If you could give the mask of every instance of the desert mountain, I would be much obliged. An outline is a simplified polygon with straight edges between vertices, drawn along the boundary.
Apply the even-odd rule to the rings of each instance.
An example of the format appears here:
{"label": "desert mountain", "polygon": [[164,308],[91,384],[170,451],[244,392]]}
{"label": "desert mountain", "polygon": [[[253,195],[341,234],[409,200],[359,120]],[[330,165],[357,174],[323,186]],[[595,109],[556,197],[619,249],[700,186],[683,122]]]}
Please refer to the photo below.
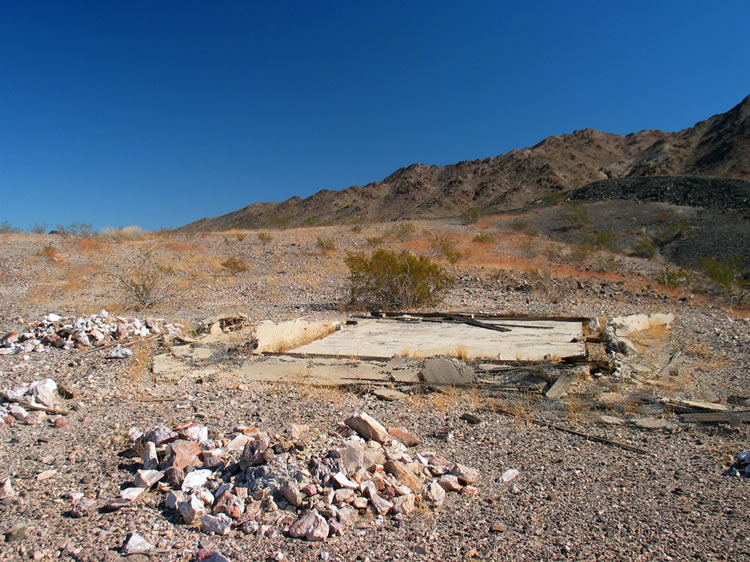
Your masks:
{"label": "desert mountain", "polygon": [[653,176],[713,176],[733,178],[750,178],[750,95],[727,113],[716,115],[689,128],[672,133],[652,129],[626,135],[604,133],[590,128],[547,138],[536,145],[482,160],[464,161],[445,166],[414,164],[396,171],[385,179],[362,186],[353,186],[340,191],[323,190],[307,198],[294,197],[280,203],[267,202],[257,203],[219,217],[201,219],[181,228],[188,230],[218,230],[350,221],[354,220],[377,221],[454,216],[470,208],[501,210],[522,207],[555,192],[565,192],[602,179]]}

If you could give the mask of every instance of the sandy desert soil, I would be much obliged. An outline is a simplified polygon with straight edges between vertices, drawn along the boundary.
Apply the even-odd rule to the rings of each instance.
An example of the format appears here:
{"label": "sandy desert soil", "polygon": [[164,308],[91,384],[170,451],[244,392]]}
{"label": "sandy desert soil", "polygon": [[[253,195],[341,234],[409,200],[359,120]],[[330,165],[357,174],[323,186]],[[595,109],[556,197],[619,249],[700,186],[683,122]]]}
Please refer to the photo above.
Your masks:
{"label": "sandy desert soil", "polygon": [[[475,226],[417,222],[413,238],[400,241],[390,225],[274,230],[265,242],[253,231],[204,235],[150,235],[137,241],[13,234],[3,236],[0,253],[0,335],[38,321],[50,311],[69,317],[99,312],[166,318],[189,329],[203,318],[226,311],[240,311],[254,320],[341,316],[348,292],[345,252],[370,249],[368,238],[384,237],[383,245],[431,253],[422,228],[441,233],[468,255],[453,266],[437,255],[459,280],[438,309],[469,312],[608,317],[624,314],[666,312],[676,315],[672,328],[651,330],[632,337],[640,353],[621,359],[637,369],[579,380],[569,395],[555,402],[518,394],[494,395],[470,388],[411,395],[407,400],[384,402],[363,391],[318,388],[303,383],[261,384],[218,376],[199,381],[163,382],[149,372],[148,361],[159,346],[135,345],[136,357],[121,361],[106,361],[104,351],[50,349],[46,352],[0,356],[0,388],[51,376],[73,394],[63,401],[69,425],[7,423],[0,428],[0,483],[10,477],[16,496],[0,504],[0,559],[138,560],[149,557],[118,552],[129,532],[140,532],[154,547],[150,560],[195,559],[199,550],[218,551],[231,560],[314,560],[477,559],[481,560],[556,559],[743,559],[750,550],[750,525],[746,516],[750,480],[722,475],[738,451],[750,448],[746,424],[689,424],[654,401],[658,398],[703,400],[747,410],[750,327],[747,311],[731,309],[726,301],[696,292],[697,285],[663,286],[656,281],[666,264],[588,250],[583,256],[571,246],[530,236],[489,219]],[[281,524],[276,535],[262,538],[236,530],[226,537],[204,534],[164,506],[164,493],[149,491],[127,508],[107,513],[99,509],[131,481],[138,462],[119,454],[130,447],[129,429],[199,422],[223,437],[242,424],[280,435],[292,421],[315,428],[307,448],[331,437],[345,417],[364,411],[390,426],[402,426],[422,439],[417,451],[430,451],[481,471],[477,495],[449,493],[439,509],[422,509],[401,519],[362,516],[341,534],[320,543],[288,538]],[[149,271],[164,297],[148,310],[134,310],[135,300],[121,282]],[[645,455],[532,423],[532,418],[644,449]],[[602,413],[626,420],[645,416],[670,422],[663,430],[601,423]],[[93,499],[97,508],[84,517],[71,517],[71,493]],[[675,369],[655,377],[676,351],[683,352]],[[477,232],[493,232],[496,244],[472,242]],[[435,438],[436,429],[453,427],[451,441]],[[474,426],[459,418],[468,411],[482,420]],[[500,478],[510,468],[520,473],[509,483]]]}

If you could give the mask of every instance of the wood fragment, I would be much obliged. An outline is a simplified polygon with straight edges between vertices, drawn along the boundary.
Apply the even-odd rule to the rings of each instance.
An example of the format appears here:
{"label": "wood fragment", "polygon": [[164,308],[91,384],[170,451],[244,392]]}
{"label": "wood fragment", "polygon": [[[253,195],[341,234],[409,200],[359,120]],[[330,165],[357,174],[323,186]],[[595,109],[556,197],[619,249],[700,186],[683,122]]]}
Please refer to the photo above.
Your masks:
{"label": "wood fragment", "polygon": [[566,372],[559,376],[554,384],[549,389],[544,396],[549,399],[558,399],[565,395],[574,381],[576,380],[576,373],[572,372]]}
{"label": "wood fragment", "polygon": [[[641,454],[655,456],[653,453],[641,448],[602,437],[584,433],[542,420],[531,416],[528,420],[532,423],[552,429],[581,437],[587,440],[600,443],[618,447],[627,450]],[[494,410],[510,416],[516,416],[513,412],[500,408]]]}
{"label": "wood fragment", "polygon": [[658,373],[655,378],[659,378],[668,373],[671,369],[676,363],[679,359],[681,355],[681,351],[678,351],[672,355],[669,361]]}
{"label": "wood fragment", "polygon": [[728,423],[734,425],[738,425],[744,422],[745,423],[750,421],[750,410],[740,410],[736,411],[716,412],[687,413],[681,415],[681,420],[685,422],[700,423]]}
{"label": "wood fragment", "polygon": [[142,337],[124,342],[118,341],[109,343],[104,345],[93,347],[90,349],[81,352],[81,354],[88,354],[93,353],[97,351],[105,350],[119,345],[123,347],[130,347],[138,343],[143,342],[150,342],[155,340],[162,334],[151,334],[150,336]]}

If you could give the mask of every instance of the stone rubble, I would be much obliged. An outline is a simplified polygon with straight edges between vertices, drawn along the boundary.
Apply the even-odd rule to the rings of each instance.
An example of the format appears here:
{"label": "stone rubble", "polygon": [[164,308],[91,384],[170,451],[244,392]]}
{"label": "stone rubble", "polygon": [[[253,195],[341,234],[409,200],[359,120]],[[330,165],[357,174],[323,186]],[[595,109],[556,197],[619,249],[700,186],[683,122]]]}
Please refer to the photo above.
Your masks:
{"label": "stone rubble", "polygon": [[[54,313],[47,314],[42,321],[28,327],[21,332],[12,331],[0,339],[0,355],[9,354],[21,354],[33,352],[44,352],[50,347],[66,349],[85,348],[104,345],[113,342],[122,342],[155,334],[171,338],[182,334],[182,325],[170,323],[163,319],[148,318],[143,320],[134,317],[116,316],[103,310],[98,313],[86,317],[66,318]],[[133,351],[118,345],[109,353],[108,358],[120,359],[132,356]]]}
{"label": "stone rubble", "polygon": [[[385,516],[399,518],[423,507],[435,509],[444,503],[448,492],[458,492],[465,496],[475,495],[480,471],[450,461],[429,450],[414,454],[399,438],[413,445],[420,440],[403,428],[390,433],[376,420],[367,414],[361,413],[347,419],[345,424],[360,434],[336,433],[317,435],[305,426],[291,425],[282,435],[270,435],[254,428],[239,427],[222,439],[199,424],[176,428],[156,427],[143,434],[132,429],[128,434],[136,441],[129,454],[142,458],[144,468],[137,471],[132,486],[124,488],[120,498],[110,500],[103,508],[110,511],[126,506],[149,488],[165,493],[164,506],[179,513],[185,524],[199,526],[203,533],[224,536],[235,530],[262,538],[284,534],[309,541],[323,541],[370,520],[382,521]],[[237,447],[239,437],[245,445]]]}

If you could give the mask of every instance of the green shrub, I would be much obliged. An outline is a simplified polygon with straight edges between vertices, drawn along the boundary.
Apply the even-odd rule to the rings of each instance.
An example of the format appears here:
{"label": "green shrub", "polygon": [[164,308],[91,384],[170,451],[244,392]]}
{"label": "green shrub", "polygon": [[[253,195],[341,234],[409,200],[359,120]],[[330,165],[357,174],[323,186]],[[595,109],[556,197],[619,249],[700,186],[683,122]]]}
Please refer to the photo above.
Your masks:
{"label": "green shrub", "polygon": [[593,248],[601,250],[605,249],[609,250],[613,249],[615,237],[614,232],[603,231],[594,231],[587,234],[585,238],[586,243]]}
{"label": "green shrub", "polygon": [[592,221],[587,208],[581,204],[577,204],[569,214],[565,218],[571,228],[579,229],[590,225]]}
{"label": "green shrub", "polygon": [[472,207],[462,212],[461,217],[462,221],[466,224],[473,224],[477,223],[480,219],[483,213],[481,208],[477,207]]}
{"label": "green shrub", "polygon": [[663,246],[677,240],[685,238],[691,231],[692,227],[687,220],[674,218],[674,219],[667,221],[654,238],[655,243],[659,246]]}
{"label": "green shrub", "polygon": [[224,269],[233,274],[238,274],[247,271],[247,266],[245,262],[235,257],[229,257],[221,264]]}
{"label": "green shrub", "polygon": [[738,259],[730,261],[724,261],[711,257],[701,262],[700,268],[712,281],[720,286],[731,296],[735,294],[738,290],[744,290],[748,288],[748,282],[742,279],[742,273]]}
{"label": "green shrub", "polygon": [[516,232],[520,232],[526,230],[530,224],[526,221],[520,220],[515,220],[510,223],[510,225],[511,229]]}
{"label": "green shrub", "polygon": [[472,241],[475,243],[490,244],[494,244],[495,240],[494,236],[490,233],[483,233],[478,234],[473,237]]}
{"label": "green shrub", "polygon": [[370,257],[363,253],[355,253],[347,255],[345,262],[349,269],[351,285],[350,294],[352,305],[380,309],[393,309],[436,304],[441,298],[443,293],[453,286],[453,281],[441,267],[425,256],[414,255],[404,249],[399,254],[379,247]]}
{"label": "green shrub", "polygon": [[543,203],[551,205],[555,205],[561,203],[564,199],[563,193],[554,191],[549,193],[542,198]]}
{"label": "green shrub", "polygon": [[685,271],[674,270],[670,268],[666,268],[657,273],[657,283],[671,287],[678,287],[683,285],[687,280],[688,282],[690,276]]}
{"label": "green shrub", "polygon": [[638,241],[634,247],[631,253],[634,257],[648,258],[652,258],[656,255],[657,249],[655,245],[649,240],[644,238]]}

